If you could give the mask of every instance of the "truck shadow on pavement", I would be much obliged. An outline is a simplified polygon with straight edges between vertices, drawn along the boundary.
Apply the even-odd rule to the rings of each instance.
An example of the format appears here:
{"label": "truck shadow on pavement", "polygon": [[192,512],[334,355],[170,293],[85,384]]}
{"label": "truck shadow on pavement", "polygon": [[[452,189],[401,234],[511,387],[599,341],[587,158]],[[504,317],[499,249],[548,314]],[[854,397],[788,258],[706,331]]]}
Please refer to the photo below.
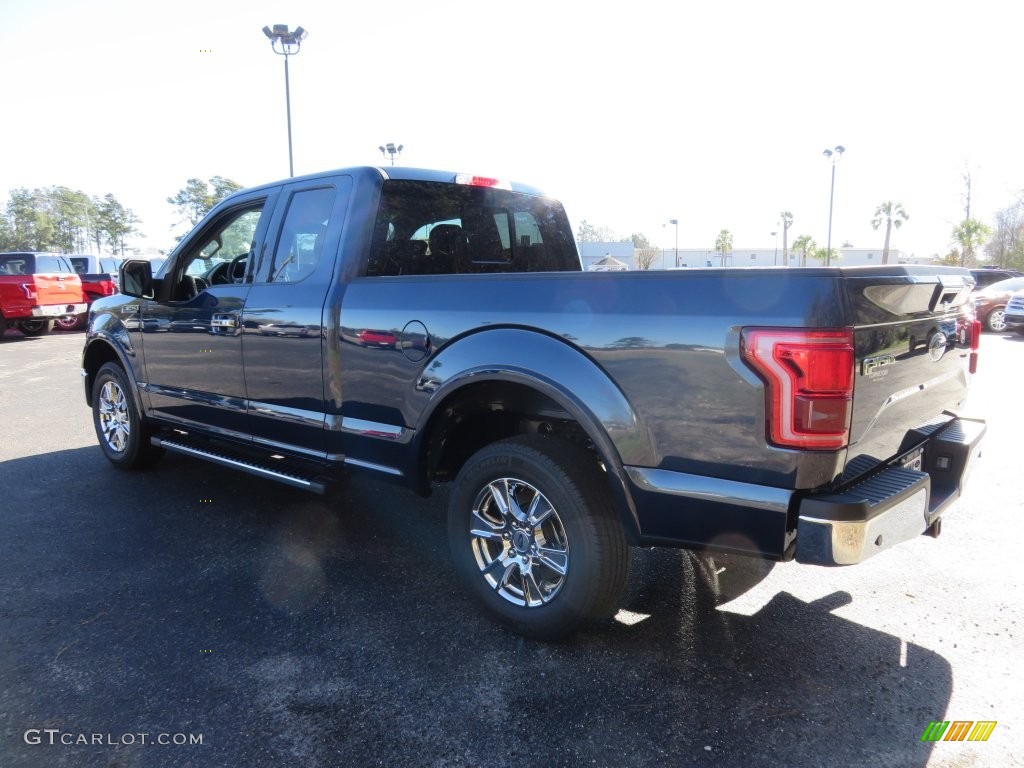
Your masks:
{"label": "truck shadow on pavement", "polygon": [[[428,501],[367,478],[354,477],[322,498],[197,462],[168,455],[155,471],[129,475],[108,467],[95,447],[0,462],[5,492],[5,534],[0,547],[0,701],[0,765],[112,765],[145,760],[147,748],[137,744],[73,748],[26,746],[21,737],[27,727],[109,732],[202,732],[204,744],[175,751],[174,764],[214,765],[597,766],[702,765],[926,765],[932,749],[918,740],[930,721],[943,718],[952,690],[952,667],[937,654],[831,613],[854,598],[840,591],[811,603],[779,591],[751,617],[721,610],[712,568],[691,552],[639,549],[623,613],[562,643],[540,643],[509,634],[489,620],[455,580],[446,546],[443,491]],[[75,496],[57,496],[39,490],[38,478],[75,483]],[[756,563],[751,583],[767,572]]]}

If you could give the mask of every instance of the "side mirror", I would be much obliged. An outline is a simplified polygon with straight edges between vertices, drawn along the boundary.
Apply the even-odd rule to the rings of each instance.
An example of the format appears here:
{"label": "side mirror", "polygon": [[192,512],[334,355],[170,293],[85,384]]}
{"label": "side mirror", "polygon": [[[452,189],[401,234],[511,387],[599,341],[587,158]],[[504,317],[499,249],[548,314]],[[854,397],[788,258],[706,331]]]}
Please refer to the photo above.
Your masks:
{"label": "side mirror", "polygon": [[152,264],[147,260],[126,260],[120,265],[119,272],[120,289],[123,294],[134,297],[148,299],[155,298],[152,270]]}

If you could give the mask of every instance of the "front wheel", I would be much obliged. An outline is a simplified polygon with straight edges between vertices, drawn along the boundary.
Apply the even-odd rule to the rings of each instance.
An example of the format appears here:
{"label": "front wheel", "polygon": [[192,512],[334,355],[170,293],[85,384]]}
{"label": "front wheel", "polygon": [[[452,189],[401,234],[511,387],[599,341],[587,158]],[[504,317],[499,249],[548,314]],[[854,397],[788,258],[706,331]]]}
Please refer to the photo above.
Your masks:
{"label": "front wheel", "polygon": [[528,435],[497,442],[480,450],[465,463],[455,480],[448,511],[448,534],[454,565],[459,576],[498,620],[521,635],[553,640],[567,636],[585,622],[606,617],[616,610],[629,573],[630,552],[623,528],[609,500],[607,482],[595,458],[585,450],[555,438]]}
{"label": "front wheel", "polygon": [[39,336],[48,334],[54,329],[54,320],[41,320],[27,320],[18,322],[18,328],[24,336],[29,337]]}
{"label": "front wheel", "polygon": [[994,309],[987,315],[985,323],[987,330],[994,332],[1001,332],[1006,330],[1006,324],[1004,318],[1005,310],[1002,306]]}
{"label": "front wheel", "polygon": [[99,369],[94,380],[92,397],[94,426],[100,446],[108,460],[115,466],[125,469],[140,469],[150,465],[163,454],[163,450],[150,445],[150,432],[135,405],[127,377],[122,368],[115,363],[106,363]]}

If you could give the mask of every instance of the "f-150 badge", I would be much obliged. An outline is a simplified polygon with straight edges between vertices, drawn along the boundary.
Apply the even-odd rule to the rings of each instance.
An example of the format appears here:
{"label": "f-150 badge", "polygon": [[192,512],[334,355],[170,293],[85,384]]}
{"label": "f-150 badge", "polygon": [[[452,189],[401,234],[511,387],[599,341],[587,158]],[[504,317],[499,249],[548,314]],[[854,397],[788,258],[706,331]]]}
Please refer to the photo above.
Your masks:
{"label": "f-150 badge", "polygon": [[862,362],[862,374],[866,376],[871,374],[880,368],[887,366],[893,365],[897,362],[895,356],[887,354],[869,358],[865,358]]}

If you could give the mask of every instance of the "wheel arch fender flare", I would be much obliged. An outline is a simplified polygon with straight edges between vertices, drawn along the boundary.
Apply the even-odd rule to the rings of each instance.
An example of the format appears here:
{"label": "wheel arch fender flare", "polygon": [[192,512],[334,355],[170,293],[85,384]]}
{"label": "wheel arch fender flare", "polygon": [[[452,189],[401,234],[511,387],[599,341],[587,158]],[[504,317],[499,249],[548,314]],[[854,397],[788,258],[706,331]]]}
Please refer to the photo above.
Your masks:
{"label": "wheel arch fender flare", "polygon": [[114,362],[120,365],[128,380],[130,393],[138,413],[144,416],[147,412],[141,397],[135,373],[134,350],[129,354],[124,347],[108,334],[100,332],[88,341],[83,352],[82,374],[85,381],[85,393],[87,405],[92,406],[92,393],[97,372],[106,362]]}
{"label": "wheel arch fender flare", "polygon": [[480,383],[495,381],[515,383],[528,387],[551,399],[567,412],[592,441],[606,468],[616,506],[632,534],[639,533],[638,517],[624,465],[653,466],[655,453],[649,430],[621,390],[597,362],[565,340],[536,330],[506,327],[480,330],[449,343],[426,364],[416,382],[416,390],[430,392],[430,400],[420,414],[416,430],[415,455],[423,456],[424,443],[434,420],[463,388]]}

